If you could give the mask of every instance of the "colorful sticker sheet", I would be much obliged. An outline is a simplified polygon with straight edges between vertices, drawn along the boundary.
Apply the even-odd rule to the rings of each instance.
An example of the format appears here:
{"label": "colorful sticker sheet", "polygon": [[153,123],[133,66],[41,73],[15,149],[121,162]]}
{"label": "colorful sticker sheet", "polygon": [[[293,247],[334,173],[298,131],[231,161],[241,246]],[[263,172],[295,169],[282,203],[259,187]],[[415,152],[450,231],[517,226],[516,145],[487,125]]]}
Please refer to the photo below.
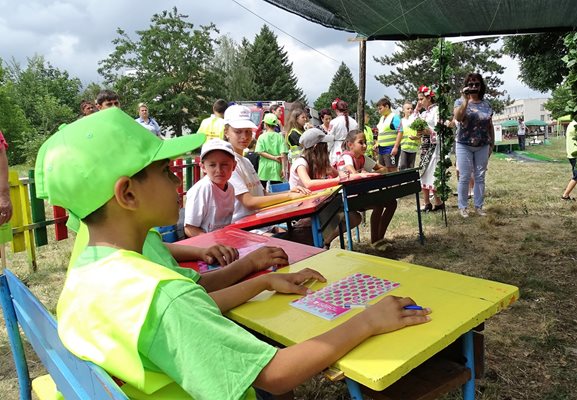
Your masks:
{"label": "colorful sticker sheet", "polygon": [[[256,243],[247,247],[243,247],[238,249],[239,255],[239,259],[254,251],[266,245],[266,241],[262,243]],[[202,261],[198,261],[198,273],[204,273],[210,271],[217,270],[223,267],[218,263],[212,264],[208,264]]]}
{"label": "colorful sticker sheet", "polygon": [[342,279],[291,303],[292,306],[300,309],[325,319],[331,320],[349,311],[352,306],[366,305],[371,300],[386,293],[400,285],[399,283],[375,277],[367,274],[358,273]]}

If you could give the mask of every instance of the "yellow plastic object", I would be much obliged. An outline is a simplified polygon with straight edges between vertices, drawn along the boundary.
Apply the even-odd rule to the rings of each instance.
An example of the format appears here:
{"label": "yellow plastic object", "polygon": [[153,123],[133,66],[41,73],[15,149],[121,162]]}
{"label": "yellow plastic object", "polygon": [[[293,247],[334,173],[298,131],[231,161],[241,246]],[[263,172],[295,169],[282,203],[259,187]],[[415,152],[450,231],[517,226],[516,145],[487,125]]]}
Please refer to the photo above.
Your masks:
{"label": "yellow plastic object", "polygon": [[286,205],[294,203],[298,203],[306,199],[312,199],[323,196],[327,196],[341,189],[341,185],[337,185],[327,188],[318,190],[313,192],[309,195],[301,198],[290,200],[281,203],[275,202],[277,203],[267,204],[260,209],[261,211],[269,209],[279,205],[279,204]]}
{"label": "yellow plastic object", "polygon": [[[399,287],[391,291],[390,295],[411,297],[417,304],[432,309],[431,322],[370,338],[338,361],[334,366],[344,372],[346,376],[374,390],[380,391],[389,386],[411,370],[449,345],[462,335],[519,299],[519,290],[514,286],[364,254],[338,249],[331,249],[285,268],[283,272],[294,272],[306,267],[315,269],[322,273],[330,283],[355,273],[364,273],[401,283]],[[345,321],[363,310],[355,309],[331,321],[326,320],[290,306],[290,302],[300,296],[275,294],[258,296],[249,302],[230,311],[227,315],[234,320],[284,345],[291,345],[321,334]],[[318,290],[327,284],[315,282],[310,289]]]}
{"label": "yellow plastic object", "polygon": [[47,374],[38,377],[32,380],[32,390],[40,400],[64,400],[64,397],[58,391],[54,382],[49,374]]}

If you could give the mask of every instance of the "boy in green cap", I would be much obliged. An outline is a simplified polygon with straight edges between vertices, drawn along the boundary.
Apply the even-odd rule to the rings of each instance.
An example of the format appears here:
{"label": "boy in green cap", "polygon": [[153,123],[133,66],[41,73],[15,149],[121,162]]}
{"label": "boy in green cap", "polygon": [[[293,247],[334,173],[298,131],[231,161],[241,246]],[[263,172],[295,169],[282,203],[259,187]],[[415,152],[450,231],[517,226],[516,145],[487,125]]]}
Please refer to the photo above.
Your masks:
{"label": "boy in green cap", "polygon": [[44,143],[38,153],[36,168],[37,190],[53,204],[66,208],[85,223],[89,231],[89,244],[69,272],[57,307],[59,335],[66,347],[79,357],[93,361],[124,382],[121,388],[133,399],[235,399],[256,398],[252,386],[275,393],[285,393],[331,364],[369,336],[428,321],[428,310],[404,310],[404,306],[414,303],[409,299],[389,296],[325,334],[285,349],[278,349],[260,341],[221,315],[264,290],[304,294],[308,290],[300,284],[309,279],[325,280],[319,273],[307,269],[295,274],[267,274],[210,294],[190,279],[151,261],[140,253],[150,227],[173,224],[178,217],[178,179],[170,172],[169,159],[200,145],[205,138],[194,135],[163,141],[153,135],[120,110],[112,108],[89,116],[62,128]]}
{"label": "boy in green cap", "polygon": [[281,183],[283,179],[287,179],[286,173],[288,170],[288,148],[283,136],[278,134],[275,129],[279,124],[277,116],[272,113],[266,113],[263,120],[266,131],[259,136],[255,150],[260,156],[258,171],[258,175],[262,185],[266,189],[267,181],[271,184]]}

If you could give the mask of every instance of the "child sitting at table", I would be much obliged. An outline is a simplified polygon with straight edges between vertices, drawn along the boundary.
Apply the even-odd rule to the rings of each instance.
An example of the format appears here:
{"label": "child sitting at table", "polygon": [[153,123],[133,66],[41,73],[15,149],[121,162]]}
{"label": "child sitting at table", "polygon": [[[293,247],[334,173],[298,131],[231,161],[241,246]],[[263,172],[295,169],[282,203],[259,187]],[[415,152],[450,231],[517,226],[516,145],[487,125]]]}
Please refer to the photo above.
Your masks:
{"label": "child sitting at table", "polygon": [[266,188],[267,182],[271,184],[281,183],[286,176],[288,160],[287,157],[288,149],[283,136],[277,133],[275,129],[279,124],[277,116],[271,113],[267,113],[263,120],[266,131],[259,136],[256,147],[256,151],[260,156],[258,170],[258,175],[264,188]]}
{"label": "child sitting at table", "polygon": [[[367,147],[366,138],[364,132],[357,130],[351,130],[343,143],[343,151],[337,164],[337,169],[348,173],[352,175],[365,175],[374,171],[385,173],[387,168],[377,163],[370,158],[364,155]],[[372,211],[370,223],[371,229],[371,243],[373,244],[383,239],[390,223],[397,208],[397,203],[396,199],[392,199],[381,205],[372,207]]]}
{"label": "child sitting at table", "polygon": [[[321,130],[317,128],[312,128],[304,132],[300,138],[300,143],[303,148],[302,154],[294,162],[291,167],[289,182],[291,188],[302,186],[310,190],[316,190],[321,189],[339,184],[341,179],[337,170],[330,165],[327,142],[333,139],[332,135],[327,135]],[[350,228],[355,228],[361,221],[361,216],[356,211],[349,213]],[[325,246],[328,246],[332,240],[338,236],[339,233],[337,229],[327,239]],[[347,175],[343,173],[343,178]]]}
{"label": "child sitting at table", "polygon": [[201,160],[201,168],[206,175],[189,189],[186,195],[184,230],[187,237],[191,237],[223,228],[231,223],[234,207],[235,196],[234,189],[228,182],[236,166],[234,151],[231,144],[220,139],[213,139],[208,141],[203,145],[200,156]]}
{"label": "child sitting at table", "polygon": [[[152,227],[174,224],[178,217],[178,187],[180,182],[170,170],[169,159],[197,147],[205,136],[190,135],[164,141],[153,135],[118,108],[111,108],[81,119],[60,129],[41,145],[36,162],[36,180],[39,196],[67,209],[88,226],[90,243],[69,271],[57,307],[59,336],[66,347],[80,358],[94,362],[119,380],[122,388],[129,398],[220,399],[243,399],[256,397],[252,386],[277,394],[285,393],[326,368],[369,337],[429,321],[430,310],[409,310],[404,307],[415,304],[411,299],[388,296],[325,333],[287,348],[279,349],[261,341],[221,315],[265,290],[305,295],[308,289],[302,284],[310,279],[327,281],[318,273],[307,268],[297,273],[266,274],[210,294],[192,280],[150,260],[141,254],[145,238]],[[90,176],[91,185],[86,185],[86,176]]]}
{"label": "child sitting at table", "polygon": [[294,187],[288,192],[266,195],[261,183],[258,175],[250,161],[243,157],[243,153],[253,138],[253,129],[257,128],[250,118],[250,108],[240,105],[233,105],[228,107],[224,114],[225,124],[225,138],[232,146],[234,150],[237,164],[229,182],[234,188],[235,195],[236,199],[232,221],[236,221],[246,216],[254,213],[261,208],[301,197],[311,192],[301,187]]}

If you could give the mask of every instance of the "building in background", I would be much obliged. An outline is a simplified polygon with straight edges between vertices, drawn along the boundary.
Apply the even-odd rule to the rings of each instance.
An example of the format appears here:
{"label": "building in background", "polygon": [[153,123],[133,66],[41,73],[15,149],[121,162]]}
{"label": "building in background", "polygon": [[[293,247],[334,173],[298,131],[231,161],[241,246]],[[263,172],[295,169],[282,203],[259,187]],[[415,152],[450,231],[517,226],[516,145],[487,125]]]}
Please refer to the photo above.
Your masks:
{"label": "building in background", "polygon": [[494,125],[499,125],[503,122],[509,120],[517,120],[521,117],[523,117],[524,121],[536,120],[540,120],[550,124],[552,121],[550,111],[546,110],[544,106],[545,102],[550,98],[535,98],[533,99],[521,99],[515,100],[512,104],[505,107],[503,113],[494,115],[493,120]]}

